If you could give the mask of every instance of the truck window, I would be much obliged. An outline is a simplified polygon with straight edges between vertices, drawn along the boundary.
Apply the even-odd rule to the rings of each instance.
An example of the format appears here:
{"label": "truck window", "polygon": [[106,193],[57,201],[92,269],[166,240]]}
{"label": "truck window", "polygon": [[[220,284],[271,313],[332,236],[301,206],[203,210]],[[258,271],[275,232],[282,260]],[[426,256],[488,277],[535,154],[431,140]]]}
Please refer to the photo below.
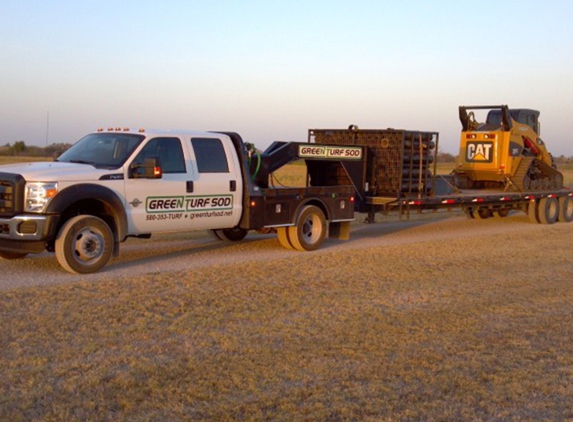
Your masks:
{"label": "truck window", "polygon": [[154,138],[147,143],[134,160],[134,163],[139,164],[144,164],[145,158],[152,157],[157,157],[160,165],[164,174],[173,173],[185,173],[186,171],[185,163],[180,138]]}
{"label": "truck window", "polygon": [[226,173],[230,172],[224,147],[220,139],[212,138],[192,138],[191,142],[197,162],[198,170],[201,173]]}

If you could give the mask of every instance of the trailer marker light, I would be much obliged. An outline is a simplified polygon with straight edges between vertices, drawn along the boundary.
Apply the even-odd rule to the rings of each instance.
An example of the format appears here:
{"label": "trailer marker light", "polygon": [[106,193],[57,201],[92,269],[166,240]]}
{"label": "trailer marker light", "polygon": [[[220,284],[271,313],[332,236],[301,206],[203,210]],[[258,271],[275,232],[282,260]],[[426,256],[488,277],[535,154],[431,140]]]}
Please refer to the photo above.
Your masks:
{"label": "trailer marker light", "polygon": [[445,199],[447,200],[443,200],[442,203],[443,204],[451,204],[455,203],[455,200],[453,199]]}
{"label": "trailer marker light", "polygon": [[351,203],[355,202],[355,197],[353,196],[351,196],[349,200],[350,200]]}
{"label": "trailer marker light", "polygon": [[416,200],[408,202],[409,205],[421,205],[422,203],[423,202],[419,200]]}
{"label": "trailer marker light", "polygon": [[473,202],[484,202],[484,198],[476,198],[471,201]]}
{"label": "trailer marker light", "polygon": [[498,200],[502,201],[506,201],[512,199],[508,197],[502,197]]}
{"label": "trailer marker light", "polygon": [[256,201],[251,201],[250,204],[251,207],[256,207],[257,204]]}

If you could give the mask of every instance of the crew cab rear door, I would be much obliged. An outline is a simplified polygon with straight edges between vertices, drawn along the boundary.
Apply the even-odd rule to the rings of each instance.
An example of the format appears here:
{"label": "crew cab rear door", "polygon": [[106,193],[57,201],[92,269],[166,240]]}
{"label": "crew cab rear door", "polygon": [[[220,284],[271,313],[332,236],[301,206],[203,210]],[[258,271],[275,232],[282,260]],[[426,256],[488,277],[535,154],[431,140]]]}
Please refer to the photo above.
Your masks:
{"label": "crew cab rear door", "polygon": [[239,161],[230,139],[226,135],[212,134],[197,136],[192,136],[188,139],[192,158],[191,163],[195,177],[193,181],[192,192],[187,193],[187,210],[192,221],[194,229],[210,229],[233,228],[239,223],[242,211],[242,190],[243,186]]}

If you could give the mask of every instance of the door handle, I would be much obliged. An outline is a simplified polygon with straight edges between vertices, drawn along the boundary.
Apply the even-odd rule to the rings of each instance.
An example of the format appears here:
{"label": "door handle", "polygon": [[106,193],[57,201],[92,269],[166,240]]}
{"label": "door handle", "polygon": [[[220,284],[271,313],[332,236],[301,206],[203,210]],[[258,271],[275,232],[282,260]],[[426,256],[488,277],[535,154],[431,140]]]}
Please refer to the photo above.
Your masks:
{"label": "door handle", "polygon": [[187,193],[192,193],[194,190],[194,182],[192,181],[187,181],[186,184],[186,189]]}
{"label": "door handle", "polygon": [[237,188],[236,183],[236,181],[235,180],[231,180],[230,183],[230,190],[231,192],[235,192]]}

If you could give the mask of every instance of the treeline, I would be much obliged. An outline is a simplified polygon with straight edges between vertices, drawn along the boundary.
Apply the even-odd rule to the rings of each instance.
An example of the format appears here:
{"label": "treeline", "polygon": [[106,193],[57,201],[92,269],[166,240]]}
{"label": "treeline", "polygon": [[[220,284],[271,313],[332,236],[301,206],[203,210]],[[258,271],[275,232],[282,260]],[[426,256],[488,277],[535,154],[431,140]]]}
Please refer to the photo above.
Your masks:
{"label": "treeline", "polygon": [[55,157],[61,154],[69,148],[72,145],[68,143],[54,143],[44,147],[26,145],[25,141],[17,141],[12,144],[8,143],[5,145],[0,147],[0,156],[15,156],[38,157]]}
{"label": "treeline", "polygon": [[[69,148],[73,144],[65,143],[54,143],[45,147],[33,146],[29,146],[23,141],[17,141],[12,144],[8,143],[5,145],[0,147],[0,156],[17,156],[40,157],[57,157]],[[438,151],[437,160],[440,163],[455,163],[457,156],[447,152]],[[554,158],[557,164],[560,165],[573,163],[573,157],[569,157],[562,155]]]}

